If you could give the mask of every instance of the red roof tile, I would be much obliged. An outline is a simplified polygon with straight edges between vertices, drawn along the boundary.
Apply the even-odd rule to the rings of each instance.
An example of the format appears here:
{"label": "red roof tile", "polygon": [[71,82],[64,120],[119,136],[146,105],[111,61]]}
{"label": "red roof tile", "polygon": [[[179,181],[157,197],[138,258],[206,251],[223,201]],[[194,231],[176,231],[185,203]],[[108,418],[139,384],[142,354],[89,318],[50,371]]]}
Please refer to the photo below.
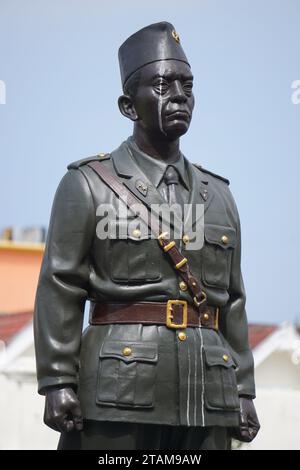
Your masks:
{"label": "red roof tile", "polygon": [[33,316],[33,312],[31,310],[30,312],[10,313],[4,314],[0,314],[0,339],[6,343],[7,343],[11,340],[13,336],[20,332],[28,323],[32,321]]}
{"label": "red roof tile", "polygon": [[253,349],[264,340],[278,328],[278,326],[276,325],[253,324],[252,324],[249,324],[249,339],[250,347]]}

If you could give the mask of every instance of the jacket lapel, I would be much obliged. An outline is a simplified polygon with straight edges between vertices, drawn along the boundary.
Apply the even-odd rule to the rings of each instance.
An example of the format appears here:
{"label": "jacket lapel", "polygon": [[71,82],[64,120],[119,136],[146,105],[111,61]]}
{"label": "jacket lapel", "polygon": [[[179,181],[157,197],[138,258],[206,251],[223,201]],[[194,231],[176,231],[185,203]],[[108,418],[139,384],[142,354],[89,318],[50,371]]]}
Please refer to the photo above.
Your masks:
{"label": "jacket lapel", "polygon": [[140,200],[149,207],[153,204],[161,204],[165,202],[156,187],[151,182],[138,166],[130,155],[130,151],[125,141],[123,142],[119,148],[111,154],[117,176],[121,179],[123,184]]}

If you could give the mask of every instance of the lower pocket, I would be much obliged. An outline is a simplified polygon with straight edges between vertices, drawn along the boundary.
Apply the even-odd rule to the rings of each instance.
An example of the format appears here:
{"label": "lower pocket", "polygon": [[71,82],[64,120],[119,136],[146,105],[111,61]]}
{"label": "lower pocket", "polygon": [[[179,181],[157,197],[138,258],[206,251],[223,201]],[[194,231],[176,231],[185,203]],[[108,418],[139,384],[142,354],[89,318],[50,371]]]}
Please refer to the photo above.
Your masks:
{"label": "lower pocket", "polygon": [[156,343],[143,342],[105,341],[101,348],[99,358],[99,368],[98,373],[96,403],[102,405],[135,408],[150,408],[154,406],[154,390],[156,378],[158,355]]}
{"label": "lower pocket", "polygon": [[204,346],[205,366],[205,405],[208,410],[239,410],[239,399],[235,371],[236,365],[226,349],[220,346]]}

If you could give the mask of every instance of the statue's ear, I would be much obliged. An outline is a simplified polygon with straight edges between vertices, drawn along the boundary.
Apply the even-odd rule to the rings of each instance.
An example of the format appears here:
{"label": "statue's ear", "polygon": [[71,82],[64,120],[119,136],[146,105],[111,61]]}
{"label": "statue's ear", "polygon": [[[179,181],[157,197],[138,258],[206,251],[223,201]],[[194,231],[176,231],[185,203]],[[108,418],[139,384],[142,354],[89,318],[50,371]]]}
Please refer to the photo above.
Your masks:
{"label": "statue's ear", "polygon": [[137,121],[139,119],[133,102],[131,97],[127,95],[121,95],[118,100],[118,105],[121,113],[126,117],[133,121]]}

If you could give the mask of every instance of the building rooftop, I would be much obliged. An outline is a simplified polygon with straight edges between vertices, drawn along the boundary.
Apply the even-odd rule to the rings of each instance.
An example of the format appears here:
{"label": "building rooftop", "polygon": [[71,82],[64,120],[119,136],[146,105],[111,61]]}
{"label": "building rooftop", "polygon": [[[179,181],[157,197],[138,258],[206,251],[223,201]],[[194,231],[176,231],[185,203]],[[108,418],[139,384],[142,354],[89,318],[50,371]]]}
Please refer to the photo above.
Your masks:
{"label": "building rooftop", "polygon": [[2,341],[6,344],[10,342],[13,337],[22,330],[26,325],[32,321],[33,315],[33,311],[24,311],[26,312],[14,313],[0,313],[0,341]]}
{"label": "building rooftop", "polygon": [[253,349],[276,330],[277,330],[278,326],[279,325],[261,324],[249,324],[249,341],[251,348],[252,349]]}

